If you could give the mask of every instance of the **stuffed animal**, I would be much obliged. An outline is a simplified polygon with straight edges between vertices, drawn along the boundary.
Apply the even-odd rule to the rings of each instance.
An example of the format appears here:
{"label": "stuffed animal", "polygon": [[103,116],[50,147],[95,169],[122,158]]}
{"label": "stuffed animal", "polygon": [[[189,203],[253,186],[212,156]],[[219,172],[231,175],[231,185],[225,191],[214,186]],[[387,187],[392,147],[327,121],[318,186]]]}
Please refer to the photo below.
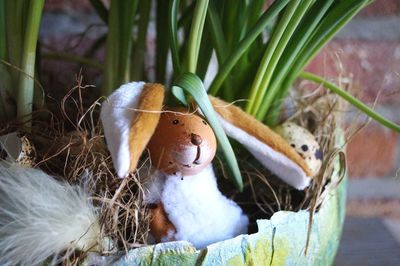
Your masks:
{"label": "stuffed animal", "polygon": [[[102,104],[101,117],[105,136],[117,174],[121,179],[136,170],[140,157],[146,148],[149,150],[152,164],[146,187],[146,195],[145,200],[151,210],[152,218],[150,226],[150,233],[157,242],[176,240],[185,240],[190,242],[197,248],[203,248],[211,243],[234,237],[247,232],[248,219],[237,204],[225,197],[218,189],[215,174],[211,163],[216,151],[216,141],[212,130],[205,118],[198,113],[184,108],[168,108],[163,105],[165,89],[162,85],[139,82],[133,82],[121,86]],[[258,161],[288,183],[298,189],[303,189],[309,185],[312,174],[304,159],[281,137],[263,124],[233,105],[228,104],[214,97],[209,97],[227,135],[235,139],[250,151]]]}

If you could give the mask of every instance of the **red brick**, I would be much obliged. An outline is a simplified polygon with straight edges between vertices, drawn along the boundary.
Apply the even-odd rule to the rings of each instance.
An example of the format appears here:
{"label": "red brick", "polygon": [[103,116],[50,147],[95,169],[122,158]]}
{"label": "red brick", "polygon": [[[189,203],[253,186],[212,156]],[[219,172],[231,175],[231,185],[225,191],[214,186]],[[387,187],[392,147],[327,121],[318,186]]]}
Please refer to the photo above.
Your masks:
{"label": "red brick", "polygon": [[396,171],[399,166],[397,164],[397,156],[398,134],[382,127],[382,126],[371,123],[364,129],[351,139],[347,146],[347,153],[349,174],[351,178],[382,177],[391,175]]}
{"label": "red brick", "polygon": [[358,16],[366,17],[367,16],[383,16],[396,15],[400,14],[400,1],[396,0],[377,0],[362,10]]}
{"label": "red brick", "polygon": [[355,40],[334,40],[325,48],[320,52],[307,68],[310,71],[331,79],[337,80],[339,76],[352,78],[352,88],[354,93],[367,103],[373,103],[378,96],[378,103],[400,104],[400,42],[359,41]]}
{"label": "red brick", "polygon": [[352,216],[368,218],[376,217],[383,218],[390,218],[400,220],[400,200],[394,199],[384,199],[378,200],[351,200],[347,202],[347,215]]}

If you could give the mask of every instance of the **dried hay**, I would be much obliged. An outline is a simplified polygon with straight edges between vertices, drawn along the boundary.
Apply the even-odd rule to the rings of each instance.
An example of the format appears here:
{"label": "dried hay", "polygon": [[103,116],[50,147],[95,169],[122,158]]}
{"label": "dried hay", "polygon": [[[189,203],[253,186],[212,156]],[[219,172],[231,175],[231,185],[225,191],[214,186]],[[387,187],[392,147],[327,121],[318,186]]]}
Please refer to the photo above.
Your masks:
{"label": "dried hay", "polygon": [[[117,179],[112,164],[111,158],[106,147],[99,119],[100,101],[89,104],[83,102],[82,93],[87,87],[79,84],[65,96],[60,106],[52,111],[55,115],[47,114],[43,120],[43,114],[38,113],[34,115],[33,128],[29,138],[35,143],[39,159],[36,166],[53,175],[68,182],[82,184],[91,193],[93,202],[100,209],[103,234],[113,240],[116,245],[111,253],[146,245],[149,223],[149,213],[143,202],[144,191],[142,185],[145,179],[136,172],[124,180]],[[323,150],[325,157],[322,169],[309,188],[304,191],[298,191],[285,184],[262,167],[244,150],[238,149],[238,156],[245,180],[244,193],[237,193],[232,184],[225,178],[219,178],[220,187],[223,192],[240,204],[250,218],[251,222],[250,232],[256,231],[256,220],[261,218],[268,219],[276,212],[281,210],[296,211],[303,209],[310,210],[311,219],[329,192],[336,187],[340,180],[329,180],[332,174],[335,158],[339,157],[343,175],[345,166],[344,154],[339,147],[335,147],[337,132],[340,127],[338,117],[343,107],[335,95],[315,95],[311,97],[301,97],[293,101],[296,112],[287,118],[307,128],[315,135]],[[64,261],[64,265],[76,265],[85,254],[75,254]],[[225,176],[222,165],[217,159],[214,164],[220,176]],[[146,164],[147,158],[142,159],[142,168]]]}

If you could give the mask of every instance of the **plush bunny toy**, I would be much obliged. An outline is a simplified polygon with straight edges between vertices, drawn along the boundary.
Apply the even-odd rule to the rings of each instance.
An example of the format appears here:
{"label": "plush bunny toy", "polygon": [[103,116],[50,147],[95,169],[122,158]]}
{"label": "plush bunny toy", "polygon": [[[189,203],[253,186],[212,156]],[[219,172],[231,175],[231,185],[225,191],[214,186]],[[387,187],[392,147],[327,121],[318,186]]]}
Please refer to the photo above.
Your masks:
{"label": "plush bunny toy", "polygon": [[[216,139],[211,128],[203,117],[184,108],[168,109],[163,106],[164,90],[163,85],[140,82],[132,82],[122,86],[111,95],[102,105],[101,117],[107,142],[118,177],[123,178],[136,169],[140,156],[147,147],[153,164],[146,190],[145,201],[151,208],[152,220],[150,226],[150,233],[157,242],[176,240],[185,240],[190,242],[197,248],[202,248],[212,243],[230,238],[247,232],[248,220],[238,205],[224,196],[218,189],[215,175],[211,163],[216,151]],[[304,160],[286,141],[266,126],[238,108],[210,96],[211,101],[223,127],[228,136],[234,138],[247,148],[261,163],[288,183],[298,189],[303,189],[308,186],[312,174]]]}

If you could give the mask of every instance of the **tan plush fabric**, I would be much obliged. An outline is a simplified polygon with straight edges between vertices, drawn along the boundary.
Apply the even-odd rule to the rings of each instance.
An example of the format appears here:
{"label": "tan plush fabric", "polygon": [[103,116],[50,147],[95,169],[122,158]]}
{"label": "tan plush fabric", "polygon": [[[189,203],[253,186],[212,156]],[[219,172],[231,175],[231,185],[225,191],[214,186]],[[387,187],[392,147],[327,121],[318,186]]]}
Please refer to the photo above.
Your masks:
{"label": "tan plush fabric", "polygon": [[235,126],[243,130],[256,138],[260,141],[271,147],[274,150],[284,155],[301,167],[303,169],[307,176],[312,176],[310,171],[307,166],[305,162],[301,157],[284,139],[261,122],[257,120],[252,116],[244,112],[243,110],[236,106],[228,103],[213,96],[209,96],[211,102],[216,112],[222,116],[226,120]]}
{"label": "tan plush fabric", "polygon": [[150,83],[146,83],[140,96],[140,99],[138,107],[138,114],[132,124],[129,136],[129,146],[131,158],[130,167],[130,172],[135,170],[137,167],[138,160],[146,147],[156,128],[160,117],[161,111],[163,109],[164,93],[165,92],[164,87],[160,84]]}

